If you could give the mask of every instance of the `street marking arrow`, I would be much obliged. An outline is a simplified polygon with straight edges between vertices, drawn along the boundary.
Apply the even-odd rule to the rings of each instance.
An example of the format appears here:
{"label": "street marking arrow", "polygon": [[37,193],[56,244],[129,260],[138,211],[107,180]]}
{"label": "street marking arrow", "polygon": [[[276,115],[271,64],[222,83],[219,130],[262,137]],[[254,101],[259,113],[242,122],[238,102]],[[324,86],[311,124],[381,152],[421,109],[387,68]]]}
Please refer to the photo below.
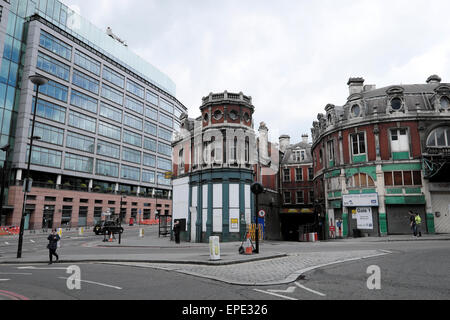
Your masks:
{"label": "street marking arrow", "polygon": [[286,290],[271,290],[273,289],[267,290],[267,291],[275,293],[293,293],[295,291],[296,287],[290,287]]}

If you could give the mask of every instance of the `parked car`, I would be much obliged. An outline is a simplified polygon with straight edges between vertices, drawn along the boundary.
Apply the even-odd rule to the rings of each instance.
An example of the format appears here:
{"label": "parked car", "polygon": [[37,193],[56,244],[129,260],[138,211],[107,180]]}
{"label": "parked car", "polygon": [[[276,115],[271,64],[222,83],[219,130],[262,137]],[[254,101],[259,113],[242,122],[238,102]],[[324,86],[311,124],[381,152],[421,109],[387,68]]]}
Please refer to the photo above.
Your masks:
{"label": "parked car", "polygon": [[112,221],[103,221],[100,223],[94,226],[93,232],[97,235],[102,235],[112,233],[114,234],[123,233],[123,227],[115,221],[111,220]]}

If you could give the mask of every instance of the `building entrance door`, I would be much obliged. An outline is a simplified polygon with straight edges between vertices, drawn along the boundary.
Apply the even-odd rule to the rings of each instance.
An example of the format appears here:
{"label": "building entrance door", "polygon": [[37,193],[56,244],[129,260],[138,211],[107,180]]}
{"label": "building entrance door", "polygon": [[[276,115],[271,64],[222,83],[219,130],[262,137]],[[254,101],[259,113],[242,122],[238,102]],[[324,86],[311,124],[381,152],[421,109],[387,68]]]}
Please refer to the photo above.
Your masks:
{"label": "building entrance door", "polygon": [[54,205],[45,205],[44,208],[42,224],[42,229],[51,229],[53,226],[53,222],[55,207]]}

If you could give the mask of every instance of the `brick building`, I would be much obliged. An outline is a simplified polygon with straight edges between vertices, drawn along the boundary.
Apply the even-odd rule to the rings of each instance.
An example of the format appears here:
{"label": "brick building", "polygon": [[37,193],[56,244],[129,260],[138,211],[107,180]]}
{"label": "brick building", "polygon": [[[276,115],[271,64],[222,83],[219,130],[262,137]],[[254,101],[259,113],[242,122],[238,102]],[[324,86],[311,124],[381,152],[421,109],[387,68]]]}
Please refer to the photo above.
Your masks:
{"label": "brick building", "polygon": [[279,192],[281,201],[280,216],[282,235],[284,240],[299,240],[301,233],[315,230],[317,221],[314,205],[313,172],[313,163],[311,153],[311,144],[308,140],[308,135],[303,135],[301,142],[294,144],[290,144],[290,136],[284,135],[279,138],[280,152],[281,156],[279,176],[280,184]]}
{"label": "brick building", "polygon": [[[278,168],[278,153],[267,140],[268,129],[262,123],[259,129],[260,137],[257,138],[254,131],[252,98],[241,94],[224,92],[204,97],[200,108],[201,116],[193,120],[182,114],[180,134],[176,136],[173,142],[173,197],[174,201],[173,218],[182,222],[183,229],[182,236],[186,241],[197,242],[205,242],[212,236],[219,236],[222,241],[235,241],[243,238],[249,225],[255,222],[255,200],[249,188],[254,181],[262,181],[267,191],[260,199],[260,209],[266,210],[267,215],[265,219],[278,228],[276,206],[278,202],[276,188],[277,180],[275,175]],[[268,224],[262,222],[264,226],[270,228]],[[272,173],[270,166],[275,168]]]}
{"label": "brick building", "polygon": [[450,195],[449,162],[450,88],[448,84],[443,84],[438,76],[430,76],[424,84],[396,85],[378,89],[372,85],[364,85],[364,78],[351,78],[348,83],[349,89],[349,96],[344,106],[326,105],[325,114],[319,114],[312,128],[313,140],[312,151],[314,166],[314,182],[316,198],[320,203],[320,211],[325,214],[328,227],[335,227],[337,233],[341,224],[341,236],[383,236],[389,234],[408,234],[410,231],[408,210],[418,212],[422,218],[424,232],[450,232]]}

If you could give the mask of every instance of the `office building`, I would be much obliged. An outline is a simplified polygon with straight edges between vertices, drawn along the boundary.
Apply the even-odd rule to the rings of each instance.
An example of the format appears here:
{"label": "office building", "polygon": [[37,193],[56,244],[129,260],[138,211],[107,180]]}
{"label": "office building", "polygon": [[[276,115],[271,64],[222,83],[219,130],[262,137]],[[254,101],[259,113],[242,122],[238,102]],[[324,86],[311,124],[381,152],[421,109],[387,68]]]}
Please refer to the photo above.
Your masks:
{"label": "office building", "polygon": [[32,75],[41,75],[48,79],[48,83],[39,88],[31,160],[31,176],[34,185],[26,198],[25,230],[65,226],[72,227],[91,225],[101,220],[105,212],[116,214],[122,221],[154,219],[156,213],[170,215],[172,211],[171,182],[165,174],[172,170],[172,135],[179,127],[179,116],[187,109],[175,98],[176,86],[168,76],[135,54],[110,28],[101,30],[57,0],[12,0],[0,2],[0,100],[1,146],[10,145],[10,151],[0,153],[6,159],[4,203],[1,218],[1,225],[19,225],[23,209],[23,182],[27,174],[28,155],[36,91],[36,87],[28,78]]}

